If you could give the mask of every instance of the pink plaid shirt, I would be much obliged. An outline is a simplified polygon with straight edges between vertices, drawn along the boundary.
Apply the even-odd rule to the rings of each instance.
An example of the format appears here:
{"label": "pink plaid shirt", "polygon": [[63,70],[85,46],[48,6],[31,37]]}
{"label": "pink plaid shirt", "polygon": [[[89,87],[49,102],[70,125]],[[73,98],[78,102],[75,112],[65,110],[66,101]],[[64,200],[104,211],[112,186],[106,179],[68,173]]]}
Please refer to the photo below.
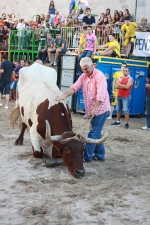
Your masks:
{"label": "pink plaid shirt", "polygon": [[70,87],[74,89],[75,93],[76,92],[81,88],[83,89],[84,102],[85,106],[85,110],[87,115],[90,115],[90,113],[94,106],[96,102],[96,101],[100,101],[101,103],[97,110],[96,115],[100,115],[106,112],[106,111],[110,111],[110,104],[109,97],[107,89],[107,82],[105,77],[103,73],[102,72],[95,69],[94,70],[92,76],[89,77],[83,73],[75,83]]}

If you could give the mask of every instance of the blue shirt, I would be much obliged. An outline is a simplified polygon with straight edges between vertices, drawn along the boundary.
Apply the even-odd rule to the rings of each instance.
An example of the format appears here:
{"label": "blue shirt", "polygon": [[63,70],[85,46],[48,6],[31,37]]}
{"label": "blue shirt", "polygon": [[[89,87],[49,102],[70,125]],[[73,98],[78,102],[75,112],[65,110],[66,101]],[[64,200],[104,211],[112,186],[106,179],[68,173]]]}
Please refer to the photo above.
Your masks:
{"label": "blue shirt", "polygon": [[72,0],[70,4],[69,11],[69,13],[73,12],[71,11],[74,10],[76,4],[75,0]]}

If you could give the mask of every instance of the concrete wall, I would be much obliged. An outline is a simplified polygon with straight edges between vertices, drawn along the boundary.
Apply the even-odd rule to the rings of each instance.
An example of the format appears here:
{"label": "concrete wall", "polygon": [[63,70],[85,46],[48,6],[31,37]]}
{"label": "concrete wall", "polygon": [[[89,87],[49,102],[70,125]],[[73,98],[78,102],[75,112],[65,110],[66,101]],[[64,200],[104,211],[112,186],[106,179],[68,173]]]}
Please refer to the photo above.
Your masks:
{"label": "concrete wall", "polygon": [[[0,15],[4,12],[7,14],[11,13],[15,14],[17,18],[20,18],[31,19],[34,15],[44,13],[45,15],[48,11],[48,8],[50,0],[4,0],[6,1],[1,1],[0,6]],[[115,9],[119,10],[123,10],[124,8],[128,8],[131,13],[134,14],[135,12],[135,4],[136,0],[88,0],[91,6],[93,14],[94,13],[100,15],[100,13],[105,12],[106,8],[110,8],[111,9],[111,13],[113,16],[113,12]],[[150,16],[149,12],[150,4],[150,0],[138,0],[137,21],[138,23],[143,16],[144,16],[148,18],[148,19],[150,23]],[[70,3],[70,0],[54,0],[55,4],[61,15],[67,16],[68,12],[68,8]]]}

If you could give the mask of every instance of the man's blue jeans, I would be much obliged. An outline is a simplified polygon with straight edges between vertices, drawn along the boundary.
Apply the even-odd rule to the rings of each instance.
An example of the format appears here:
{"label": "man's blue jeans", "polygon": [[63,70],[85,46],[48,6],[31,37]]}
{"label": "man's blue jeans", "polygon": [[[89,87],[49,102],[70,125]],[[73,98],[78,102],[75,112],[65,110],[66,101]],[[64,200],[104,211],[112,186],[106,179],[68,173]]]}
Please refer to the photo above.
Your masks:
{"label": "man's blue jeans", "polygon": [[[105,112],[105,113],[94,117],[91,122],[91,129],[88,135],[89,138],[96,139],[100,139],[102,137],[101,132],[105,123],[106,119],[110,112],[109,111]],[[91,161],[94,154],[98,159],[104,159],[105,157],[105,150],[104,145],[103,143],[98,145],[94,144],[86,144],[86,146],[85,151],[83,156],[86,161]]]}
{"label": "man's blue jeans", "polygon": [[77,72],[78,73],[82,73],[82,71],[80,65],[80,60],[84,57],[89,57],[90,58],[93,52],[94,51],[90,51],[86,50],[82,52],[78,58]]}

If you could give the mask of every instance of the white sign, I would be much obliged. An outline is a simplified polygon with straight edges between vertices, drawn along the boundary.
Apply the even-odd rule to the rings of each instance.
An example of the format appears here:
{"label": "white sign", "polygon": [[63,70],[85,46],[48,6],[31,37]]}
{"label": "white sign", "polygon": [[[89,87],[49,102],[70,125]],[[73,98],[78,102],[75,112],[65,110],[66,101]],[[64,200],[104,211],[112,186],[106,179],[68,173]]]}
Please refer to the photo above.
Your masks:
{"label": "white sign", "polygon": [[133,55],[136,56],[146,57],[150,57],[150,32],[136,32],[136,36],[134,46]]}

